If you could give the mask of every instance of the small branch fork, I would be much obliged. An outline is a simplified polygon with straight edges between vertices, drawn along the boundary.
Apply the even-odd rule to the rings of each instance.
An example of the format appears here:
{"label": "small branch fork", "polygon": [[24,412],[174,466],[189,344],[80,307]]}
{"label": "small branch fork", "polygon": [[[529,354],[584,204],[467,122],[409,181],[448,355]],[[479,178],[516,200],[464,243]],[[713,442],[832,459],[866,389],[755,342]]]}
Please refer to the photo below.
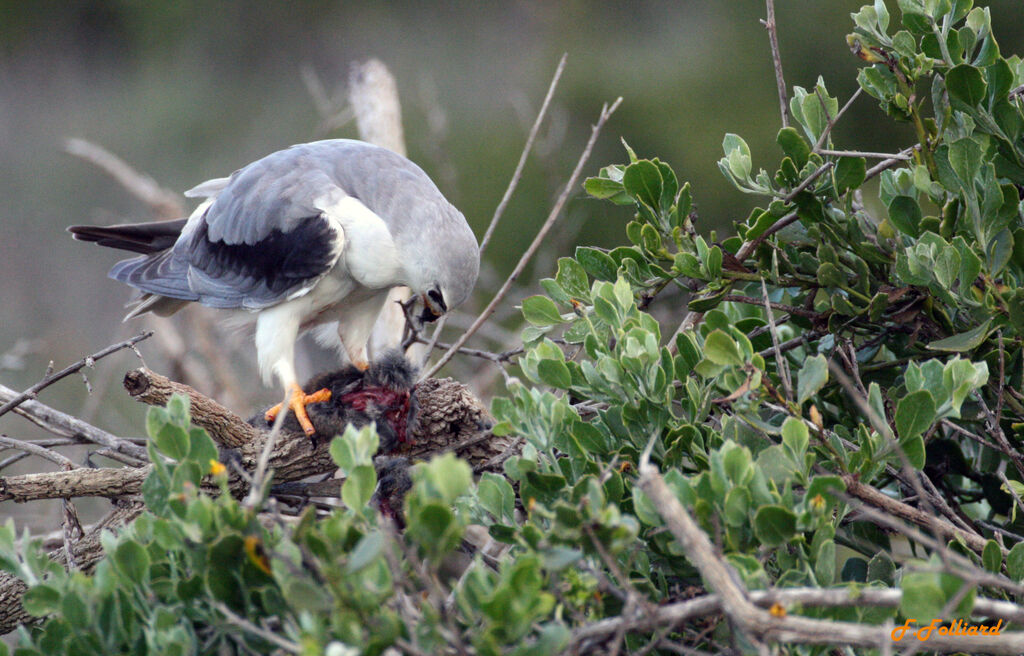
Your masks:
{"label": "small branch fork", "polygon": [[118,351],[129,348],[134,348],[135,344],[152,336],[153,331],[146,331],[127,340],[107,347],[98,352],[86,357],[71,365],[55,373],[49,373],[37,383],[0,406],[0,416],[9,412],[27,400],[34,399],[39,392],[60,380],[87,367],[92,367],[96,361]]}

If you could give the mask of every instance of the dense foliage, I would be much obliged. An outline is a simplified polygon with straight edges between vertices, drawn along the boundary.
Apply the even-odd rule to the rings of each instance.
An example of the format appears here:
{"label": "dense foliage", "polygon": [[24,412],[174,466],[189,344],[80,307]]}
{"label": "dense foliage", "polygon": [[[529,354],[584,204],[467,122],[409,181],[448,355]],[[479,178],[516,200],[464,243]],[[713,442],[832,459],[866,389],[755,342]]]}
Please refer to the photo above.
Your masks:
{"label": "dense foliage", "polygon": [[[191,428],[182,402],[149,416],[153,470],[144,490],[148,513],[105,543],[107,557],[91,575],[64,572],[7,529],[0,537],[3,564],[32,584],[25,607],[48,621],[23,632],[21,653],[264,653],[276,649],[328,654],[379,653],[388,645],[413,654],[442,652],[544,654],[582,644],[573,630],[629,612],[636,596],[661,605],[703,594],[701,577],[635,479],[644,450],[747,588],[870,586],[903,590],[900,607],[792,608],[790,614],[871,624],[907,618],[970,618],[976,597],[1013,599],[1005,585],[1024,580],[1024,528],[1018,515],[1024,475],[1020,446],[1024,427],[1024,214],[1023,63],[999,52],[987,11],[966,0],[899,0],[900,26],[880,0],[856,13],[849,44],[865,63],[857,79],[890,120],[910,122],[918,139],[909,149],[869,167],[870,153],[834,149],[829,134],[841,108],[821,79],[813,89],[794,88],[788,107],[795,126],[779,130],[782,157],[773,170],[757,169],[742,137],[727,134],[720,169],[740,189],[760,202],[727,238],[701,236],[692,192],[665,163],[633,154],[585,182],[589,195],[628,207],[636,214],[624,227],[629,244],[610,250],[580,246],[523,306],[525,350],[505,398],[494,399],[495,431],[524,437],[522,453],[506,461],[505,476],[486,474],[474,483],[467,465],[447,456],[417,467],[401,533],[368,505],[377,481],[371,460],[378,446],[372,430],[348,431],[331,449],[344,474],[343,508],[289,522],[200,487],[216,458],[210,438]],[[981,548],[957,534],[949,548],[974,562],[952,561],[919,531],[865,512],[848,489],[851,480],[980,536]],[[664,640],[702,649],[748,648],[746,640],[717,615],[704,624],[632,631],[621,637],[630,650]],[[470,523],[481,524],[508,549],[497,556],[480,554],[453,575],[451,558]],[[688,307],[651,315],[675,287],[689,294]],[[788,646],[794,653],[822,648]]]}

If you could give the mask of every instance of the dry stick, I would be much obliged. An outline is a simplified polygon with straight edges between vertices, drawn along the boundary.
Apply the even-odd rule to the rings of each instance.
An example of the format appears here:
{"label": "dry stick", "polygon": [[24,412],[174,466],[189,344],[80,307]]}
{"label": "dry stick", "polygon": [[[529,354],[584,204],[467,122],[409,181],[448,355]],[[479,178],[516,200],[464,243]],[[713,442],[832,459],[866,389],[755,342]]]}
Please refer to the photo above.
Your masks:
{"label": "dry stick", "polygon": [[761,281],[762,293],[772,341],[775,353],[775,357],[776,365],[787,401],[793,403],[793,395],[792,384],[788,364],[785,360],[782,353],[779,348],[779,341],[772,307],[768,295],[766,284],[762,277]]}
{"label": "dry stick", "polygon": [[842,478],[847,486],[847,494],[886,512],[928,529],[936,533],[950,537],[961,537],[971,549],[980,553],[984,550],[986,540],[974,533],[962,529],[932,514],[913,507],[889,496],[872,486],[862,483],[852,474],[843,474]]}
{"label": "dry stick", "polygon": [[98,352],[86,357],[56,373],[48,374],[41,380],[0,407],[0,417],[26,401],[35,398],[38,392],[58,381],[86,367],[92,367],[96,361],[113,353],[132,346],[152,335],[153,331],[147,331],[125,341],[107,347]]}
{"label": "dry stick", "polygon": [[828,149],[822,148],[815,151],[820,154],[828,156],[847,157],[860,157],[878,159],[893,159],[901,161],[908,161],[913,158],[909,155],[902,155],[898,153],[885,153],[866,151],[838,150]]}
{"label": "dry stick", "polygon": [[210,436],[218,446],[231,448],[240,447],[255,441],[260,435],[259,430],[245,422],[245,420],[212,399],[204,395],[187,385],[173,381],[161,375],[144,368],[126,372],[123,383],[125,388],[132,397],[149,405],[165,406],[174,394],[181,394],[190,400],[192,424],[207,430]]}
{"label": "dry stick", "polygon": [[508,186],[493,215],[490,223],[481,241],[480,250],[481,256],[486,248],[500,219],[503,214],[520,179],[527,159],[554,94],[556,88],[564,69],[567,59],[567,53],[564,53],[559,61],[545,97],[537,116],[530,130],[521,155]]}
{"label": "dry stick", "polygon": [[[752,603],[763,608],[777,603],[785,607],[797,605],[809,607],[838,608],[870,607],[897,608],[902,601],[902,591],[898,589],[858,589],[787,588],[771,590],[755,590],[748,593]],[[626,625],[627,630],[649,631],[662,626],[676,626],[684,622],[721,613],[723,609],[721,595],[711,594],[684,601],[657,607],[652,615],[633,618],[617,617],[606,619],[574,629],[569,645],[575,645],[604,638],[615,633],[621,626]],[[1007,622],[1024,623],[1024,607],[1009,602],[979,597],[975,602],[973,615],[981,617],[1001,618]]]}
{"label": "dry stick", "polygon": [[274,632],[256,625],[247,619],[235,613],[226,605],[222,602],[217,601],[213,605],[224,616],[228,623],[254,635],[275,645],[279,648],[289,653],[298,654],[302,653],[302,649],[299,645],[284,638]]}
{"label": "dry stick", "polygon": [[913,153],[920,146],[911,146],[902,150],[897,154],[890,158],[882,161],[873,167],[867,170],[865,176],[865,181],[869,180],[879,174],[883,171],[906,160],[906,157]]}
{"label": "dry stick", "polygon": [[0,446],[7,448],[14,448],[50,461],[66,469],[74,469],[78,466],[65,456],[53,450],[28,442],[15,439],[4,435],[0,437]]}
{"label": "dry stick", "polygon": [[885,511],[879,510],[860,499],[845,493],[835,492],[836,496],[872,522],[889,529],[921,544],[940,552],[945,551],[948,562],[944,567],[946,571],[962,578],[968,578],[977,581],[979,585],[988,586],[1008,591],[1016,595],[1024,595],[1024,586],[1000,574],[989,573],[964,556],[949,549],[944,542],[924,533]]}
{"label": "dry stick", "polygon": [[151,464],[140,468],[78,468],[67,471],[36,473],[11,476],[0,476],[0,501],[12,500],[18,502],[46,499],[78,497],[101,497],[116,498],[139,493],[142,485],[152,468]]}
{"label": "dry stick", "polygon": [[[830,644],[882,648],[893,647],[891,631],[888,627],[868,626],[847,622],[819,620],[798,616],[775,617],[756,606],[725,563],[715,555],[711,542],[671,491],[655,467],[649,461],[649,451],[644,451],[639,467],[639,485],[652,501],[672,535],[681,543],[689,559],[698,569],[707,585],[719,594],[719,609],[749,635],[781,643]],[[931,636],[927,644],[928,650],[945,651],[980,651],[996,654],[1018,654],[1024,652],[1024,632],[1003,632],[997,641],[988,636]],[[618,624],[603,629],[602,636],[618,630]],[[842,594],[849,595],[849,590],[841,590]],[[683,620],[672,618],[675,623]]]}
{"label": "dry stick", "polygon": [[515,282],[552,227],[573,190],[601,130],[606,122],[622,102],[622,98],[618,97],[610,106],[604,105],[584,150],[562,192],[544,223],[508,278],[488,305],[480,314],[467,331],[463,333],[432,367],[419,378],[421,380],[431,377],[448,362],[457,350],[463,346],[466,342],[490,316],[501,301],[508,293]]}
{"label": "dry stick", "polygon": [[[143,460],[148,461],[146,449],[125,439],[121,438],[70,415],[52,408],[40,402],[28,400],[23,402],[14,409],[14,413],[20,415],[44,429],[57,435],[81,441],[82,440],[101,445]],[[0,384],[0,400],[14,398],[19,393]]]}
{"label": "dry stick", "polygon": [[[828,360],[829,371],[868,420],[870,424],[886,441],[895,451],[900,461],[901,469],[905,482],[911,486],[922,504],[926,505],[931,512],[925,514],[938,530],[941,521],[935,513],[928,496],[922,485],[918,476],[918,472],[911,464],[905,452],[899,444],[884,416],[880,416],[870,404],[866,396],[860,394],[852,382],[833,360]],[[945,551],[939,554],[945,561]]]}
{"label": "dry stick", "polygon": [[[859,86],[855,92],[838,112],[835,117],[828,117],[829,119],[824,130],[814,146],[813,152],[824,154],[822,147],[837,122],[859,96],[863,89]],[[815,92],[827,117],[828,111],[820,91],[816,87]]]}
{"label": "dry stick", "polygon": [[171,219],[179,218],[185,214],[180,195],[163,188],[151,177],[137,171],[121,159],[100,146],[82,139],[72,138],[65,142],[65,152],[91,163],[113,178],[133,195],[151,207],[158,218]]}
{"label": "dry stick", "polygon": [[787,93],[779,49],[776,23],[775,19],[774,0],[766,0],[766,7],[767,13],[766,20],[761,21],[768,32],[771,51],[777,85],[782,125],[784,129],[789,126],[787,100]]}

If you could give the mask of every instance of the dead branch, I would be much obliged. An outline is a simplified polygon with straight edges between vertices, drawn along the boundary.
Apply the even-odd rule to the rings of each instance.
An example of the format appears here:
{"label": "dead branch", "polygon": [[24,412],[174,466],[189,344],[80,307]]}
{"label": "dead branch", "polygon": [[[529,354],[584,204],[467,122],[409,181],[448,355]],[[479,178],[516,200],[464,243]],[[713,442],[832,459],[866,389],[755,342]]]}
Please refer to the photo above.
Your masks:
{"label": "dead branch", "polygon": [[121,497],[138,493],[144,480],[151,470],[151,464],[143,467],[103,468],[79,468],[68,471],[37,473],[0,477],[0,501],[8,501],[23,502],[42,499],[77,497]]}
{"label": "dead branch", "polygon": [[127,372],[124,378],[124,387],[133,398],[149,405],[164,406],[175,393],[186,395],[190,400],[193,423],[207,430],[211,437],[219,446],[233,448],[239,447],[255,441],[260,431],[247,423],[239,416],[212,399],[198,392],[190,386],[175,382],[161,375],[143,368]]}
{"label": "dead branch", "polygon": [[[657,607],[653,613],[632,618],[620,616],[606,619],[574,629],[570,646],[584,645],[607,638],[623,628],[628,631],[650,631],[660,627],[675,627],[685,622],[722,613],[723,603],[720,595],[711,594],[684,601]],[[751,603],[761,608],[768,608],[777,603],[786,608],[797,606],[828,608],[876,607],[883,608],[897,608],[902,600],[902,591],[898,589],[863,589],[852,591],[848,589],[790,588],[770,590],[753,590],[748,593]],[[1013,603],[987,598],[980,598],[975,601],[974,615],[978,617],[995,618],[1018,623],[1024,621],[1024,609]],[[989,653],[991,645],[987,641],[982,650]],[[930,651],[934,644],[930,639],[927,644]],[[884,627],[876,627],[880,633]]]}
{"label": "dead branch", "polygon": [[131,194],[150,207],[156,216],[161,219],[175,219],[185,215],[181,196],[160,186],[153,178],[136,170],[121,159],[101,146],[79,138],[72,138],[65,141],[65,151],[70,154],[92,164],[107,174],[120,184]]}
{"label": "dead branch", "polygon": [[[929,530],[934,531],[949,538],[960,537],[973,550],[980,554],[984,550],[987,540],[974,533],[965,531],[938,517],[934,514],[925,512],[886,495],[870,485],[863,484],[850,474],[846,474],[841,477],[847,485],[847,493],[885,512],[908,521]],[[1008,551],[1003,547],[1004,556]]]}
{"label": "dead branch", "polygon": [[71,365],[55,373],[48,373],[38,382],[23,392],[15,396],[0,406],[0,417],[27,400],[34,399],[39,392],[60,380],[87,367],[92,367],[96,361],[118,351],[128,348],[133,348],[135,344],[149,337],[153,334],[150,330],[122,342],[107,347],[98,352],[86,357]]}
{"label": "dead branch", "polygon": [[[21,403],[12,411],[53,434],[77,441],[82,441],[94,443],[141,460],[149,460],[145,449],[130,441],[116,436],[77,418],[50,407],[38,401],[28,400]],[[0,384],[0,401],[8,401],[16,397],[19,393]]]}
{"label": "dead branch", "polygon": [[[639,486],[650,498],[672,534],[684,548],[688,558],[700,571],[709,588],[718,593],[722,610],[756,645],[769,642],[815,644],[842,644],[851,646],[889,649],[893,647],[891,627],[862,625],[848,622],[818,620],[799,616],[771,614],[753,603],[753,598],[724,560],[718,557],[710,540],[671,491],[655,466],[649,462],[649,454],[645,452],[639,467]],[[1002,632],[997,641],[988,636],[932,635],[926,647],[931,651],[958,651],[1000,654],[1018,654],[1024,652],[1024,632]],[[635,617],[622,617],[621,621],[636,622]],[[608,632],[621,630],[615,625]]]}

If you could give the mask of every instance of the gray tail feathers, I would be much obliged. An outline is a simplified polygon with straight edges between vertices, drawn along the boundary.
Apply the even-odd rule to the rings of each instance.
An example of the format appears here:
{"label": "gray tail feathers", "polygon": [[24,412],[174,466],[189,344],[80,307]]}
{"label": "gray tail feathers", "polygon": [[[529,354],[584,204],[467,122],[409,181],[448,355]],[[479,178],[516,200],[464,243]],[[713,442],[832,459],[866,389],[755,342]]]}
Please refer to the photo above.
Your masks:
{"label": "gray tail feathers", "polygon": [[69,227],[68,231],[78,240],[97,243],[102,246],[131,251],[143,254],[155,253],[169,249],[178,239],[187,221],[185,218],[180,219],[108,226],[96,226],[78,225]]}
{"label": "gray tail feathers", "polygon": [[109,277],[127,284],[147,294],[168,297],[185,301],[196,301],[200,297],[190,289],[188,280],[189,264],[182,258],[176,256],[172,249],[162,252],[139,256],[116,263],[109,272]]}

